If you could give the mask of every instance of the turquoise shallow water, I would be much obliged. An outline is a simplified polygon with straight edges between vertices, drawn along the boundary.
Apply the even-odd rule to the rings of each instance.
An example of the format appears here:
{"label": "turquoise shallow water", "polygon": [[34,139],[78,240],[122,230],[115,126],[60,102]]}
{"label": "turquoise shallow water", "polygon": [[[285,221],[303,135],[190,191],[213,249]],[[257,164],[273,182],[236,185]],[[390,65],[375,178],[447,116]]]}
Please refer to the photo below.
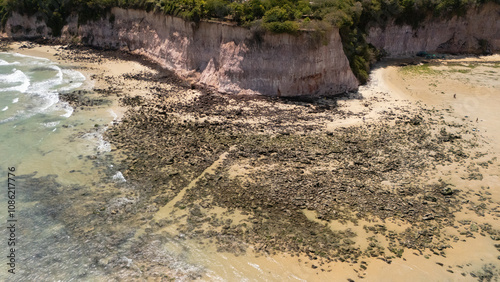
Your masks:
{"label": "turquoise shallow water", "polygon": [[[69,104],[59,100],[59,94],[85,87],[85,75],[69,67],[59,65],[47,59],[8,53],[0,53],[0,180],[4,189],[0,197],[0,221],[2,225],[15,224],[15,245],[8,246],[8,238],[13,236],[7,228],[3,228],[0,244],[1,264],[0,281],[49,281],[94,280],[101,276],[92,259],[92,249],[73,238],[68,230],[68,225],[62,214],[71,202],[60,202],[60,195],[69,187],[86,184],[95,179],[95,173],[90,162],[85,161],[85,156],[96,154],[102,147],[102,138],[96,134],[84,134],[96,123],[105,124],[112,119],[111,115],[103,116],[93,112],[77,114]],[[7,223],[9,212],[7,171],[9,167],[15,167],[15,198],[14,222]],[[10,247],[15,249],[15,265],[7,265],[11,259],[6,257],[11,253]],[[7,272],[14,267],[15,275]]]}
{"label": "turquoise shallow water", "polygon": [[2,145],[2,154],[4,161],[15,166],[24,160],[28,160],[36,151],[41,143],[57,130],[58,125],[72,114],[73,110],[68,104],[59,102],[58,91],[69,91],[81,86],[86,78],[77,71],[62,68],[46,59],[30,57],[17,54],[0,53],[0,138]]}

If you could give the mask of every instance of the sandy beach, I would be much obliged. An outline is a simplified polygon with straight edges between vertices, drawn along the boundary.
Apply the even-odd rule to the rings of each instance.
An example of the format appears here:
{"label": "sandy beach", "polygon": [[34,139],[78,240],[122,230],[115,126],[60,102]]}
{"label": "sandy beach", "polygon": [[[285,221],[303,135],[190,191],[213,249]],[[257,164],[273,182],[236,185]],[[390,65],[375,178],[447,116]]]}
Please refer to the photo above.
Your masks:
{"label": "sandy beach", "polygon": [[[122,172],[127,182],[112,191],[102,191],[93,203],[65,211],[81,223],[72,234],[83,242],[107,238],[102,246],[110,251],[95,255],[96,265],[106,270],[109,279],[166,281],[171,278],[182,280],[321,281],[405,281],[494,281],[500,277],[500,232],[498,221],[500,214],[500,138],[500,56],[462,57],[400,65],[399,61],[381,62],[373,69],[370,82],[357,92],[334,97],[280,99],[255,96],[230,96],[196,90],[132,54],[15,42],[10,44],[11,52],[47,58],[62,64],[74,66],[85,75],[92,92],[69,100],[76,109],[110,117],[104,136],[111,144],[114,166]],[[110,107],[96,112],[87,103],[102,98],[112,100]],[[60,197],[77,197],[77,192]]]}

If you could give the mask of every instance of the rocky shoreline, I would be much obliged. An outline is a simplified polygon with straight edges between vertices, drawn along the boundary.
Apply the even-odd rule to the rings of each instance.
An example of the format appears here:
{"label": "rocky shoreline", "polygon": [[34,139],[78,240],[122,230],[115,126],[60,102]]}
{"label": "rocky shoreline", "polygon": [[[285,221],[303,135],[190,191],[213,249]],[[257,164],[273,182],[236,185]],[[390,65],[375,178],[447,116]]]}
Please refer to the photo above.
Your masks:
{"label": "rocky shoreline", "polygon": [[[389,264],[409,253],[424,256],[433,255],[444,258],[455,242],[478,235],[500,240],[500,230],[491,225],[456,220],[455,214],[468,207],[469,196],[466,190],[440,179],[436,170],[438,166],[464,166],[479,157],[476,152],[481,142],[468,124],[452,122],[444,118],[446,111],[419,106],[401,107],[379,113],[376,120],[365,120],[366,114],[352,112],[341,105],[346,100],[360,100],[367,109],[377,103],[384,103],[384,92],[368,100],[353,93],[333,98],[281,99],[257,96],[228,96],[206,91],[195,90],[175,77],[166,74],[153,64],[151,70],[114,76],[92,76],[96,80],[104,81],[108,87],[94,89],[94,93],[73,92],[60,97],[81,110],[100,105],[111,96],[119,97],[121,105],[129,109],[124,116],[106,130],[105,137],[112,145],[112,154],[90,158],[108,181],[112,182],[107,166],[111,163],[122,172],[126,180],[112,189],[97,189],[94,200],[78,206],[65,206],[62,221],[74,226],[75,236],[94,243],[104,238],[96,248],[109,249],[109,254],[95,254],[95,266],[104,268],[113,277],[162,278],[182,276],[193,279],[203,276],[203,269],[182,270],[168,262],[168,255],[163,254],[164,260],[157,261],[159,246],[167,242],[189,240],[216,247],[217,251],[243,255],[253,251],[259,255],[275,255],[283,253],[306,260],[311,269],[323,272],[332,271],[331,262],[345,262],[350,264],[360,278],[365,277],[369,258],[380,259]],[[61,51],[59,58],[98,64],[105,58],[138,59],[132,55],[113,51],[100,52],[78,47]],[[462,275],[485,281],[498,276],[499,270],[493,266],[484,271],[462,271]],[[133,265],[127,264],[115,250],[124,244],[130,252]],[[363,121],[357,124],[330,128],[326,125],[354,117]],[[345,224],[358,226],[364,230],[363,235],[350,228],[334,228]],[[445,228],[461,229],[459,237],[443,233]],[[69,189],[61,200],[75,196],[79,189]],[[133,88],[142,88],[149,95],[134,95]],[[476,213],[487,212],[489,208],[474,207]],[[469,167],[472,181],[475,171]],[[80,219],[76,227],[75,217]]]}
{"label": "rocky shoreline", "polygon": [[[448,133],[444,127],[439,133],[433,135],[431,127],[447,125],[429,121],[428,117],[401,115],[393,117],[397,122],[386,121],[359,127],[342,128],[332,132],[322,132],[318,127],[307,123],[310,118],[318,122],[307,109],[324,106],[317,102],[304,103],[284,102],[287,106],[291,105],[286,114],[279,111],[269,111],[273,106],[280,107],[283,102],[274,100],[264,101],[266,105],[260,107],[250,100],[220,96],[212,93],[203,94],[190,105],[184,101],[170,105],[166,100],[172,97],[161,91],[156,101],[149,101],[107,132],[108,139],[128,157],[123,163],[126,178],[141,183],[147,180],[159,204],[168,202],[169,194],[174,195],[211,164],[224,152],[229,152],[221,167],[195,184],[178,204],[190,212],[186,220],[190,223],[181,232],[187,234],[200,235],[195,230],[206,222],[214,224],[214,229],[207,232],[220,237],[220,232],[213,233],[220,223],[205,216],[213,206],[234,210],[242,210],[248,214],[243,232],[242,225],[226,225],[223,232],[247,239],[249,243],[267,245],[262,249],[269,252],[276,249],[289,252],[330,253],[329,259],[339,256],[339,246],[331,245],[337,235],[318,224],[307,220],[301,210],[305,209],[317,211],[319,219],[327,221],[333,220],[354,221],[371,217],[383,219],[394,217],[403,219],[414,226],[408,233],[408,238],[428,228],[437,231],[441,225],[453,225],[453,211],[460,203],[459,191],[442,182],[426,185],[424,179],[416,182],[423,172],[431,168],[433,164],[459,162],[468,156],[463,152],[471,145],[460,139],[461,133]],[[417,236],[416,240],[406,240],[400,247],[420,248],[437,247],[423,236]],[[251,108],[250,115],[234,113],[227,105],[234,103],[240,108]],[[250,123],[251,112],[257,112],[267,122],[258,124]],[[195,120],[183,120],[177,116],[184,109],[188,109],[187,114]],[[291,116],[297,121],[297,125],[280,126]],[[324,237],[308,234],[311,229],[326,233]],[[289,238],[278,236],[282,233],[295,238],[298,242],[290,243]],[[219,117],[214,121],[201,120],[202,116]],[[325,111],[332,115],[339,115],[337,108]],[[310,250],[310,244],[323,245],[316,250]],[[390,187],[383,187],[383,180],[393,183]],[[344,254],[350,257],[354,253],[347,249]],[[433,237],[437,232],[429,232],[428,236]],[[305,239],[309,244],[301,244]],[[360,254],[351,257],[357,259]]]}
{"label": "rocky shoreline", "polygon": [[[336,99],[313,99],[304,101],[284,100],[259,97],[231,97],[210,93],[191,93],[185,88],[164,89],[160,86],[153,91],[155,97],[129,113],[122,122],[109,130],[106,136],[128,157],[122,163],[126,178],[142,184],[146,181],[158,209],[166,204],[223,154],[228,153],[219,167],[194,183],[170,213],[168,219],[152,220],[146,232],[149,236],[158,236],[166,225],[175,224],[180,234],[193,238],[212,241],[224,252],[244,253],[249,246],[254,246],[255,250],[269,254],[281,252],[310,257],[313,269],[332,261],[346,261],[357,263],[365,257],[378,257],[390,263],[395,257],[400,257],[405,250],[430,251],[445,258],[450,239],[440,232],[445,226],[455,226],[454,212],[461,210],[466,197],[459,188],[443,181],[428,182],[432,177],[422,175],[437,166],[463,162],[469,158],[468,150],[478,145],[473,141],[461,139],[469,129],[461,124],[451,124],[433,118],[440,113],[422,108],[416,112],[387,113],[377,122],[325,132],[321,123],[348,115],[336,106]],[[365,227],[368,234],[381,235],[389,242],[387,247],[368,235],[369,245],[366,249],[357,248],[352,240],[357,234],[348,231],[334,230],[325,225],[328,221],[353,222],[370,219],[386,220],[395,218],[401,220],[409,226],[401,232],[388,231],[384,223]],[[481,234],[498,240],[500,232],[489,225],[480,225],[475,230]],[[303,209],[315,212],[318,221],[311,221],[304,214]],[[212,213],[214,208],[222,208],[225,212],[221,214]],[[237,221],[233,218],[235,213],[240,215]]]}

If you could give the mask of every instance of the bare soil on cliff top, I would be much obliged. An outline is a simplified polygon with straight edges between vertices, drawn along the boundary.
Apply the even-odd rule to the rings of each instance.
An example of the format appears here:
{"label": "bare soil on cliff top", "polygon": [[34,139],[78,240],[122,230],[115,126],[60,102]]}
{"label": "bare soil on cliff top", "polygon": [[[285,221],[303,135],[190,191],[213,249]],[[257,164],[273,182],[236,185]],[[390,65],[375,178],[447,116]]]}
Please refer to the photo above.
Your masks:
{"label": "bare soil on cliff top", "polygon": [[[498,222],[500,207],[499,122],[496,110],[500,105],[499,56],[449,60],[397,67],[398,62],[380,63],[372,73],[370,83],[357,92],[335,97],[280,99],[264,97],[228,96],[196,90],[133,55],[109,51],[95,51],[81,48],[34,46],[19,49],[22,44],[13,45],[17,51],[36,56],[46,56],[79,66],[95,84],[93,93],[78,93],[64,98],[81,110],[88,110],[103,97],[114,97],[120,105],[115,106],[116,120],[105,133],[112,146],[113,159],[95,159],[96,170],[112,163],[122,172],[127,182],[112,190],[99,192],[98,199],[66,211],[71,217],[66,220],[83,242],[98,241],[106,251],[96,254],[97,265],[108,271],[110,279],[131,279],[274,280],[340,281],[353,280],[416,281],[435,280],[493,281],[499,277],[500,233]],[[70,195],[60,195],[61,200],[78,196],[76,192]],[[123,253],[130,261],[123,262]]]}

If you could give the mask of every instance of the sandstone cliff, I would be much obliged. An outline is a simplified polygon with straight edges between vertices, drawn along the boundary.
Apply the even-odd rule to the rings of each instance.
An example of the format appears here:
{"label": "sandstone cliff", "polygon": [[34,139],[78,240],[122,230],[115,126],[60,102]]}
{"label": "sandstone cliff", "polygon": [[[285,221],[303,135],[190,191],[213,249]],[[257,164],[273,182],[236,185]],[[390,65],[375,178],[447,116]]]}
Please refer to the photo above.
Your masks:
{"label": "sandstone cliff", "polygon": [[[286,34],[258,34],[245,28],[218,23],[202,22],[196,24],[174,17],[142,11],[113,8],[111,12],[112,17],[78,26],[76,17],[68,19],[68,24],[63,30],[63,37],[67,40],[76,35],[85,43],[97,47],[126,49],[146,56],[175,72],[180,76],[198,84],[213,88],[222,93],[256,93],[273,96],[287,96],[333,94],[357,89],[358,83],[350,68],[349,63],[343,51],[339,31],[335,29],[327,35],[327,45],[312,40],[311,33],[304,32],[297,36]],[[50,31],[43,22],[37,21],[35,17],[27,17],[14,13],[7,23],[6,30],[10,37],[29,36],[48,36]]]}
{"label": "sandstone cliff", "polygon": [[449,19],[436,19],[430,18],[421,23],[417,29],[413,29],[411,26],[405,25],[399,26],[393,23],[388,24],[386,27],[373,27],[369,29],[367,40],[378,49],[382,49],[386,51],[388,55],[394,57],[412,55],[419,51],[425,51],[441,53],[467,53],[500,52],[500,5],[489,3],[482,6],[478,9],[470,9],[463,18],[455,16]]}
{"label": "sandstone cliff", "polygon": [[[182,77],[196,84],[212,88],[220,92],[234,94],[256,93],[273,96],[323,95],[334,94],[357,89],[358,83],[350,68],[349,63],[343,51],[338,29],[334,29],[326,35],[326,45],[313,39],[312,33],[304,32],[297,36],[286,34],[260,34],[245,28],[220,23],[202,22],[197,24],[170,16],[144,11],[113,8],[108,18],[80,25],[76,16],[68,18],[61,37],[64,41],[79,40],[94,47],[125,49],[148,57]],[[470,9],[465,16],[446,19],[429,18],[421,23],[416,30],[407,25],[398,26],[392,22],[384,27],[371,27],[368,31],[367,40],[377,48],[385,50],[390,57],[397,57],[413,55],[419,51],[425,51],[443,53],[479,53],[500,51],[500,4],[488,3],[477,9]],[[14,12],[7,22],[5,29],[8,36],[16,38],[51,37],[51,31],[46,24],[35,16],[27,17]]]}

